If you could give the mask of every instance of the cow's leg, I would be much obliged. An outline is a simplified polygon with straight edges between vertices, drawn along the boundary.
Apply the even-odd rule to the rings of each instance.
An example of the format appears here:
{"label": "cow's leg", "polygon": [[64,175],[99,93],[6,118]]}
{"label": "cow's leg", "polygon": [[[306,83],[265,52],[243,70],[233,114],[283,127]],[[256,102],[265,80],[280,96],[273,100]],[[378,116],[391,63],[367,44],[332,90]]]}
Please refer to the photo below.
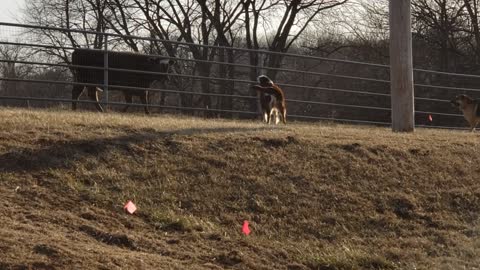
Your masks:
{"label": "cow's leg", "polygon": [[72,110],[76,110],[77,108],[77,102],[82,94],[84,89],[84,86],[80,85],[74,85],[72,91]]}
{"label": "cow's leg", "polygon": [[148,93],[150,92],[146,91],[140,96],[140,98],[143,105],[144,103],[144,109],[146,114],[149,114],[150,113],[148,107],[149,103],[148,105]]}
{"label": "cow's leg", "polygon": [[132,95],[129,93],[124,93],[125,100],[127,104],[124,108],[123,111],[124,112],[126,112],[130,105],[128,104],[132,104],[133,100]]}
{"label": "cow's leg", "polygon": [[88,95],[92,101],[95,101],[96,103],[95,105],[98,111],[103,112],[105,111],[103,109],[99,102],[98,92],[99,92],[96,87],[89,86],[91,87],[87,87],[88,91]]}

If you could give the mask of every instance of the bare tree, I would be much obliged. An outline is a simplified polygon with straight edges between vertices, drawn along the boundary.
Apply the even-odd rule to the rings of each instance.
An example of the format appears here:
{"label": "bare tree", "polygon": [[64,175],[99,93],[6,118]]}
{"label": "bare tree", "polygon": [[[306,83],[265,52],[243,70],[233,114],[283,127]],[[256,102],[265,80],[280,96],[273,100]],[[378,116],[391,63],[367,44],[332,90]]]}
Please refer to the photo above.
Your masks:
{"label": "bare tree", "polygon": [[[220,49],[217,51],[218,57],[220,62],[225,62],[231,64],[235,63],[235,59],[233,47],[235,43],[237,34],[240,31],[238,23],[244,7],[241,2],[234,2],[226,0],[214,0],[209,2],[206,0],[196,0],[200,5],[203,14],[206,14],[210,22],[215,29],[215,38],[220,46],[233,48],[231,49]],[[232,65],[222,65],[219,69],[219,76],[222,78],[234,79],[235,67]],[[220,94],[233,94],[234,85],[233,81],[221,81],[219,84]],[[218,102],[219,108],[231,110],[233,105],[231,97],[224,97]]]}
{"label": "bare tree", "polygon": [[[196,62],[179,61],[175,67],[177,74],[190,72],[206,79],[188,79],[173,76],[173,84],[179,89],[195,89],[195,84],[199,83],[201,94],[198,99],[189,94],[180,94],[181,106],[190,107],[200,105],[205,108],[210,108],[214,105],[228,109],[233,108],[232,98],[213,99],[208,94],[216,91],[222,94],[234,94],[235,83],[222,80],[216,81],[209,79],[216,70],[210,61],[215,60],[224,63],[218,70],[218,77],[234,79],[235,69],[233,63],[237,61],[235,52],[226,48],[241,45],[254,50],[265,48],[273,52],[287,52],[301,37],[302,33],[325,12],[345,3],[349,0],[243,0],[239,1],[217,0],[57,0],[49,1],[32,0],[27,3],[25,22],[30,24],[55,26],[75,30],[91,30],[99,34],[89,34],[66,31],[34,30],[32,42],[58,46],[58,49],[42,48],[36,50],[66,63],[70,62],[70,47],[104,48],[106,40],[102,33],[122,34],[122,37],[109,37],[108,48],[122,47],[133,51],[164,54],[174,58],[180,55],[193,58]],[[260,58],[258,52],[252,51],[249,55],[249,62],[252,66],[249,77],[253,81],[259,74]],[[283,57],[277,53],[265,58],[266,67],[277,68],[281,66]],[[148,41],[135,39],[131,35],[140,35],[157,39]],[[275,79],[277,72],[270,69],[267,74]],[[189,45],[179,45],[169,41],[186,41]],[[165,95],[162,93],[161,104],[165,103]],[[221,47],[211,47],[216,44]],[[257,107],[253,103],[251,108]],[[245,42],[240,37],[245,37]]]}
{"label": "bare tree", "polygon": [[[210,77],[212,66],[211,62],[215,57],[217,52],[216,49],[207,47],[211,45],[219,45],[219,37],[214,35],[214,26],[211,22],[210,17],[204,10],[201,5],[206,5],[206,2],[193,1],[171,0],[162,1],[146,0],[133,0],[138,8],[142,12],[151,35],[167,41],[163,44],[169,56],[175,56],[177,47],[167,42],[170,40],[184,41],[189,43],[188,47],[194,60],[198,60],[194,66],[194,73],[206,78]],[[210,83],[209,79],[201,79],[200,87],[202,93],[207,94],[211,92]],[[207,95],[202,95],[199,101],[204,108],[211,108],[212,104],[211,97]],[[190,95],[182,95],[182,105],[188,107],[192,106],[193,101]]]}
{"label": "bare tree", "polygon": [[[347,0],[313,0],[307,1],[295,0],[285,1],[283,3],[283,14],[274,36],[269,42],[268,49],[273,52],[287,52],[290,47],[294,44],[309,25],[313,21],[324,11],[341,5],[349,1]],[[278,68],[281,64],[283,57],[281,54],[271,54],[266,65],[273,68]],[[277,70],[269,70],[268,75],[272,78],[276,78]]]}
{"label": "bare tree", "polygon": [[[16,63],[19,61],[24,61],[29,58],[29,54],[26,51],[26,49],[19,46],[5,45],[0,45],[0,57],[5,60],[0,63],[0,73],[3,78],[13,79],[24,78],[31,73],[32,73],[33,67],[28,65],[20,65]],[[16,92],[17,82],[13,81],[3,80],[1,89],[4,94],[12,94]]]}
{"label": "bare tree", "polygon": [[462,19],[464,18],[465,10],[465,2],[456,0],[416,0],[412,2],[413,9],[412,13],[414,20],[414,28],[417,35],[420,35],[432,45],[438,47],[440,68],[442,70],[449,70],[450,62],[450,55],[458,53],[458,34],[462,29]]}
{"label": "bare tree", "polygon": [[472,49],[475,55],[475,63],[477,66],[480,65],[480,37],[479,8],[479,0],[463,0],[468,16],[468,22],[465,31],[472,37],[470,42],[468,43]]}
{"label": "bare tree", "polygon": [[65,63],[70,63],[70,50],[64,47],[79,47],[102,48],[106,39],[102,33],[106,31],[107,27],[106,22],[107,13],[106,15],[107,0],[54,0],[50,1],[36,0],[31,0],[26,3],[24,18],[26,23],[36,25],[50,26],[64,28],[72,30],[86,30],[100,32],[97,34],[77,33],[70,31],[54,31],[46,29],[35,29],[30,32],[31,41],[35,43],[54,45],[58,48],[38,48],[36,52],[41,52],[47,55],[55,57]]}

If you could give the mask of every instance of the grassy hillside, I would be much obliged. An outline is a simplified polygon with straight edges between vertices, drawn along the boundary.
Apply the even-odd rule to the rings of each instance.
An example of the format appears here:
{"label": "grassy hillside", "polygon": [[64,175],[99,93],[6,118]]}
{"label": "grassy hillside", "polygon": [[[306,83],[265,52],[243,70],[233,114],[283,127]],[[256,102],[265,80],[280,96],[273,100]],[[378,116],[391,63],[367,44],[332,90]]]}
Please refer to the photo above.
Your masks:
{"label": "grassy hillside", "polygon": [[[286,126],[269,127],[259,122],[196,119],[180,117],[123,114],[77,113],[66,111],[33,111],[0,108],[0,269],[335,269],[473,269],[480,264],[480,144],[479,135],[461,131],[417,130],[416,134],[393,134],[389,129],[326,124],[304,124],[290,123]],[[135,215],[124,214],[122,205],[131,198],[139,209]],[[247,237],[241,234],[243,220],[250,221],[252,233]]]}

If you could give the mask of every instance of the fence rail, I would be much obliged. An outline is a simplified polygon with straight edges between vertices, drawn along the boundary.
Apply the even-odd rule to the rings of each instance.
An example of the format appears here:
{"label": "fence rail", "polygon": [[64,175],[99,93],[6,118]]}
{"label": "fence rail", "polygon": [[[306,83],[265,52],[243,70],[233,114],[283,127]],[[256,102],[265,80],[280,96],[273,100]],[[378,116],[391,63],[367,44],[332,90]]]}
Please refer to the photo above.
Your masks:
{"label": "fence rail", "polygon": [[[248,80],[229,79],[214,77],[209,77],[195,76],[176,74],[153,72],[148,72],[135,70],[108,68],[112,71],[127,71],[133,73],[140,74],[163,75],[183,77],[187,77],[195,79],[201,79],[218,80],[248,83],[256,83]],[[0,62],[33,65],[39,65],[69,68],[97,70],[105,70],[104,67],[87,66],[79,65],[65,64],[47,63],[30,61],[12,60],[0,59]],[[354,90],[307,86],[302,85],[282,84],[278,85],[297,88],[305,88],[313,90],[319,90],[357,94],[362,94],[376,96],[381,96],[390,97],[390,94]],[[322,76],[330,76],[340,78],[363,80],[374,82],[390,83],[386,80],[381,80],[359,77],[313,72],[308,72],[288,69],[272,68],[265,68],[268,69],[287,72],[294,72],[304,74]],[[418,87],[465,91],[480,92],[480,89],[468,88],[461,88],[440,86],[420,84],[414,84]],[[415,97],[416,99],[421,100],[449,102],[449,100],[434,99],[419,97]],[[246,67],[250,68],[255,66],[248,65],[236,64],[229,63],[230,65],[234,65],[242,67]],[[215,64],[223,64],[222,62],[208,61],[198,61],[201,62],[207,62]],[[167,59],[186,60],[178,58],[166,57]],[[22,80],[17,81],[32,82],[38,82],[40,81]],[[0,77],[0,80],[10,80],[7,78]],[[46,83],[53,83],[50,81],[46,81]],[[191,62],[196,60],[187,60]],[[96,86],[103,86],[101,85],[93,85]],[[142,90],[149,90],[147,89],[139,89]],[[155,88],[150,90],[155,91]]]}
{"label": "fence rail", "polygon": [[[259,73],[274,72],[279,74],[276,81],[286,92],[290,118],[302,120],[323,120],[362,124],[390,125],[390,100],[388,75],[384,75],[388,65],[314,56],[230,47],[206,45],[136,36],[124,36],[114,33],[103,33],[90,31],[7,23],[0,23],[0,46],[20,48],[35,56],[33,60],[20,58],[12,59],[0,55],[0,64],[5,66],[3,74],[0,74],[0,101],[30,101],[40,103],[70,103],[77,100],[66,98],[71,93],[70,87],[77,85],[100,88],[105,90],[101,103],[114,107],[126,104],[118,101],[121,97],[116,90],[148,91],[161,94],[161,104],[149,104],[149,107],[178,112],[195,112],[227,114],[235,114],[252,117],[259,114],[256,108],[257,96],[253,95],[250,85],[256,83],[251,80],[250,72],[255,69]],[[75,65],[61,57],[51,58],[43,52],[60,50],[69,54],[76,48],[62,44],[40,43],[11,41],[2,31],[4,27],[19,29],[24,40],[33,35],[35,30],[48,30],[60,35],[67,32],[97,35],[113,38],[125,38],[180,46],[184,52],[177,55],[161,55],[165,59],[176,60],[175,72],[154,72],[110,67],[108,59],[108,52],[115,47],[106,42],[103,48],[97,50],[103,52],[105,59],[103,67]],[[471,87],[475,82],[459,86],[430,84],[415,80],[416,93],[415,100],[417,104],[415,114],[420,127],[458,128],[464,125],[461,114],[447,104],[452,96],[461,93],[478,93],[480,89]],[[109,81],[109,72],[118,72],[171,77],[172,82],[168,86],[148,88],[119,85]],[[80,69],[103,71],[104,75],[103,83],[76,82],[70,71]],[[246,60],[250,54],[255,54],[258,59],[264,60],[272,55],[281,56],[283,60],[281,67],[269,67],[261,64],[253,65]],[[475,80],[480,79],[479,75],[453,73],[419,69],[415,69],[415,73],[423,73],[450,78],[459,77],[465,80]],[[348,73],[332,72],[328,63],[340,64],[344,66],[353,65],[381,71],[361,72],[355,73],[358,69]],[[7,71],[9,66],[14,68],[25,67],[42,70],[25,76],[12,76]],[[206,49],[214,56],[210,59],[192,59],[190,49],[194,47]],[[236,61],[230,62],[221,58],[225,51],[235,53]],[[206,64],[211,69],[207,76],[199,70]],[[56,73],[61,79],[53,79],[45,70]],[[428,122],[426,115],[436,115],[435,120]],[[57,88],[57,93],[48,95],[49,88]],[[88,105],[96,102],[81,100],[78,103]],[[128,104],[134,107],[144,106],[142,103]],[[145,55],[158,56],[151,53]],[[376,90],[364,90],[368,88]]]}

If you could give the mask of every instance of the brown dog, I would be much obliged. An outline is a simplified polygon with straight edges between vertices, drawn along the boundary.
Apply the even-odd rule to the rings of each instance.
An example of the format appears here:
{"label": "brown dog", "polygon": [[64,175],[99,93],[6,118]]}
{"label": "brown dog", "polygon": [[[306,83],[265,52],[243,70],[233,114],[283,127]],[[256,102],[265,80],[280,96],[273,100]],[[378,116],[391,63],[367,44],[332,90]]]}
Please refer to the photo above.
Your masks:
{"label": "brown dog", "polygon": [[254,85],[253,88],[257,90],[260,96],[260,102],[264,118],[264,121],[268,124],[270,124],[271,118],[274,117],[275,119],[275,124],[278,124],[279,120],[278,113],[281,113],[283,123],[286,124],[286,106],[284,93],[280,87],[273,83],[271,79],[264,75],[260,75],[257,79],[260,85]]}
{"label": "brown dog", "polygon": [[455,99],[451,100],[452,105],[453,105],[459,108],[463,113],[464,117],[469,123],[472,132],[476,130],[475,129],[477,125],[480,121],[480,107],[479,105],[480,101],[475,99],[473,99],[466,95],[462,94],[455,97]]}

